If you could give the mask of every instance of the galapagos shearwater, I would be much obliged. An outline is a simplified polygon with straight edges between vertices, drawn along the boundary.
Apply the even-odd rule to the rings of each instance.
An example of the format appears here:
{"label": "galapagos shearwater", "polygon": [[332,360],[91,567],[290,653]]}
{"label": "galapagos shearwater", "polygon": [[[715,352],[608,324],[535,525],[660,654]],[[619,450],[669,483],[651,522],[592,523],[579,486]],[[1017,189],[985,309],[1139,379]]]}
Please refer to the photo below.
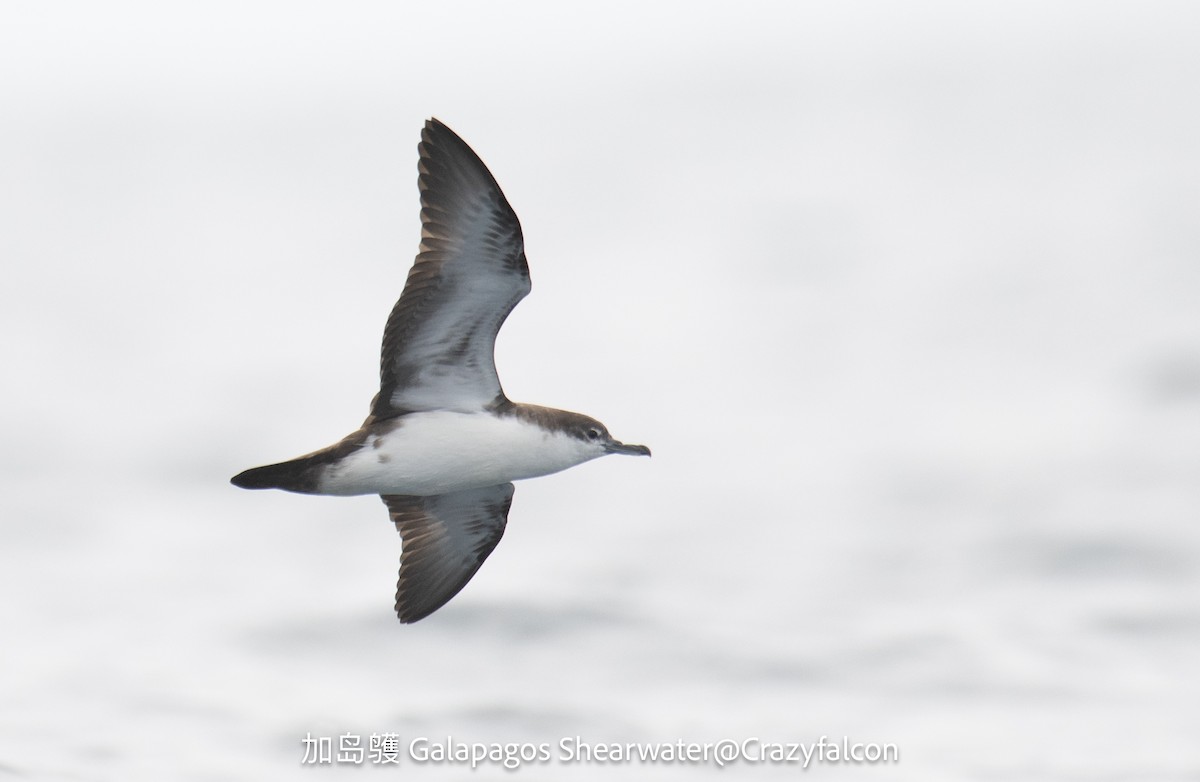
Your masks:
{"label": "galapagos shearwater", "polygon": [[503,535],[514,491],[513,481],[547,475],[608,454],[650,455],[649,447],[616,441],[602,423],[583,414],[510,401],[502,389],[494,362],[495,338],[508,313],[531,290],[520,222],[488,168],[459,136],[437,119],[429,119],[422,132],[418,164],[422,230],[419,252],[383,331],[380,388],[361,427],[336,444],[290,461],[249,469],[231,479],[236,487],[331,495],[379,494],[400,534],[402,545],[395,609],[401,622],[414,623],[440,608],[466,585]]}

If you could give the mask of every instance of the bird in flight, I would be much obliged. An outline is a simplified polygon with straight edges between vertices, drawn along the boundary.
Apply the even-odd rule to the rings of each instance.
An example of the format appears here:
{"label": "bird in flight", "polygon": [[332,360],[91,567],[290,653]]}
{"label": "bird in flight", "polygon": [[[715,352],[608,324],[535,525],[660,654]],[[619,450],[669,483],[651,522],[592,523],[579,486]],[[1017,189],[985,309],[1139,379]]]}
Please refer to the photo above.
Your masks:
{"label": "bird in flight", "polygon": [[650,455],[649,447],[618,442],[599,421],[578,413],[510,401],[502,390],[494,361],[494,343],[500,327],[515,305],[531,290],[520,222],[487,167],[461,138],[435,118],[426,122],[418,149],[422,232],[419,252],[383,331],[380,389],[361,428],[331,446],[288,461],[246,470],[231,479],[237,487],[329,495],[379,494],[401,536],[402,550],[395,608],[401,623],[417,622],[442,606],[462,589],[493,550],[503,534],[514,491],[513,481],[550,474],[608,454]]}

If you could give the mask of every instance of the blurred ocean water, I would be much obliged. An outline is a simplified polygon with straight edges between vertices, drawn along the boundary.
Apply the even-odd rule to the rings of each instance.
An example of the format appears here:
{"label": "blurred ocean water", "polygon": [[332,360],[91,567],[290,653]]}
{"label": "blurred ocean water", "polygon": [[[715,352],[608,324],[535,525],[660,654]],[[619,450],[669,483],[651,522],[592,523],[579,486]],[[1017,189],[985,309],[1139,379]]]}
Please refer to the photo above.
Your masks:
{"label": "blurred ocean water", "polygon": [[[340,10],[267,3],[187,9],[126,2],[115,6],[11,6],[0,13],[0,258],[0,357],[6,366],[0,459],[0,778],[48,780],[267,779],[395,774],[461,779],[464,765],[416,762],[406,753],[413,739],[492,743],[668,743],[860,741],[899,746],[899,763],[762,764],[735,771],[704,763],[545,762],[475,771],[484,778],[782,776],[933,780],[1186,780],[1200,776],[1200,678],[1200,112],[1195,8],[1181,3],[682,5],[614,5],[584,13],[549,5],[421,7],[367,3]],[[523,221],[535,289],[502,330],[496,359],[511,398],[594,413],[620,438],[651,445],[653,460],[604,460],[518,487],[505,539],[465,591],[427,621],[402,628],[390,611],[400,543],[379,501],[240,492],[227,484],[237,470],[322,447],[358,425],[375,390],[379,334],[417,247],[416,140],[425,116],[443,118],[487,161]],[[400,767],[302,766],[304,737],[398,734]]]}

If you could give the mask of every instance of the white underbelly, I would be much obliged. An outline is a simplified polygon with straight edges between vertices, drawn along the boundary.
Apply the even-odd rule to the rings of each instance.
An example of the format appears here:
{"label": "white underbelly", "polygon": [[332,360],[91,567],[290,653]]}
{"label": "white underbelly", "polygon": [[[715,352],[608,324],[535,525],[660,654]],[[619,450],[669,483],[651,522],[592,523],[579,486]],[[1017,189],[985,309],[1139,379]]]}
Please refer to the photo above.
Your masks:
{"label": "white underbelly", "polygon": [[493,485],[557,472],[593,458],[577,439],[558,433],[552,433],[512,416],[498,416],[488,413],[465,413],[440,411],[409,414],[402,419],[399,426],[381,436],[369,436],[362,447],[326,468],[320,482],[320,493],[338,495],[373,494],[431,495]]}

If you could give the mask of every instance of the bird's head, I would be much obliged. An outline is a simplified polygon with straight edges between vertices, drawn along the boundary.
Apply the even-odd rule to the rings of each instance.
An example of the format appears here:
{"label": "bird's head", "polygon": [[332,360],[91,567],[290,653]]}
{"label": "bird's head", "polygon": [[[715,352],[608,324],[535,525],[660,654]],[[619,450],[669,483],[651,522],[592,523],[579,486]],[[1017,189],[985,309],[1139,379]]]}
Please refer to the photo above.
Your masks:
{"label": "bird's head", "polygon": [[584,443],[588,450],[594,452],[595,457],[611,454],[638,455],[650,456],[651,452],[648,446],[624,443],[613,438],[604,424],[587,416],[577,415],[577,420],[572,420],[566,431],[572,437]]}

